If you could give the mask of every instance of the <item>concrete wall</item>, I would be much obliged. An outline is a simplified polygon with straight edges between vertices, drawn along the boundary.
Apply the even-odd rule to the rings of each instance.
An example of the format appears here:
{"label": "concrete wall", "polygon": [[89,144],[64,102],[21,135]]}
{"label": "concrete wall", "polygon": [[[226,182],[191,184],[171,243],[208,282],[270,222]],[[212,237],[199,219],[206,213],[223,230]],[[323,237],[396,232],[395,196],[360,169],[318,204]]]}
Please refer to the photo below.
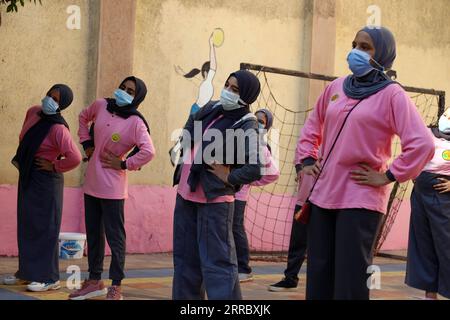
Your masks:
{"label": "concrete wall", "polygon": [[[4,126],[0,146],[0,184],[16,184],[18,176],[17,170],[9,163],[18,145],[18,138],[27,109],[33,105],[39,105],[49,88],[55,83],[67,83],[75,93],[74,101],[70,108],[63,112],[75,139],[78,128],[78,114],[95,96],[95,83],[97,63],[98,14],[99,14],[98,2],[85,0],[56,0],[51,2],[43,1],[43,6],[28,4],[16,14],[7,14],[3,12],[2,24],[0,28],[0,118]],[[66,22],[70,15],[65,11],[69,5],[78,5],[81,10],[81,30],[69,30],[66,26]],[[80,186],[81,168],[66,174],[66,186]]]}

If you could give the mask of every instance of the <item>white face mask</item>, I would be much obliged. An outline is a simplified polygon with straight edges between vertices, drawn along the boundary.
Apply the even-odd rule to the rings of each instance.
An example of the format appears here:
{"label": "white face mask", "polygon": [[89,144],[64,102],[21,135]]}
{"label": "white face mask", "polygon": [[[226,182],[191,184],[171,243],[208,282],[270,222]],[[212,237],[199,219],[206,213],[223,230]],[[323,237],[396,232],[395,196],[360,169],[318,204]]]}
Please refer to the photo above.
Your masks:
{"label": "white face mask", "polygon": [[221,93],[220,102],[220,103],[223,107],[225,111],[229,111],[241,108],[244,106],[239,104],[240,100],[241,102],[240,96],[226,89],[223,89]]}
{"label": "white face mask", "polygon": [[54,115],[56,114],[59,107],[58,103],[54,101],[54,99],[48,96],[47,96],[42,99],[42,110],[44,114],[49,115]]}
{"label": "white face mask", "polygon": [[443,114],[440,118],[439,121],[439,131],[444,132],[442,133],[449,134],[450,132],[450,121],[446,115],[447,114]]}

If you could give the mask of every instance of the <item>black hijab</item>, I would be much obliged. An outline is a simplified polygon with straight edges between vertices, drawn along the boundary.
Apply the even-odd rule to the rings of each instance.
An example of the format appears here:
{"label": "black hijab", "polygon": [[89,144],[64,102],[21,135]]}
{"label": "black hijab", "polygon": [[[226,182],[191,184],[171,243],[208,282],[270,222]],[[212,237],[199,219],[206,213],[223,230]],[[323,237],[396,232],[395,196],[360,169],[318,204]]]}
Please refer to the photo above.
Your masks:
{"label": "black hijab", "polygon": [[[234,76],[237,79],[240,98],[247,104],[237,109],[229,111],[224,110],[221,105],[217,105],[205,118],[196,120],[201,120],[202,124],[202,132],[203,134],[211,123],[220,116],[224,116],[216,122],[209,128],[219,130],[225,137],[226,130],[231,128],[234,124],[246,115],[250,113],[250,105],[255,102],[260,92],[260,83],[257,77],[251,72],[245,70],[241,70],[230,74],[227,80]],[[197,186],[200,180],[201,173],[209,168],[209,165],[205,164],[203,157],[204,151],[207,146],[214,141],[203,141],[203,137],[199,151],[203,152],[195,155],[195,158],[202,156],[201,163],[193,163],[191,167],[188,183],[192,192],[195,192]],[[226,156],[224,153],[224,158],[222,163],[225,163]],[[191,132],[191,137],[195,136],[193,132]]]}
{"label": "black hijab", "polygon": [[[144,101],[147,94],[147,88],[144,82],[140,79],[132,76],[126,78],[121,82],[120,86],[129,80],[134,82],[136,87],[135,93],[135,97],[130,105],[120,107],[116,104],[116,100],[111,98],[106,98],[107,104],[107,110],[111,113],[115,114],[123,119],[127,119],[132,116],[137,116],[142,119],[144,123],[147,128],[148,133],[150,134],[150,130],[149,125],[144,116],[137,110],[140,104]],[[94,146],[94,122],[90,129],[90,134],[92,141],[88,146]],[[140,151],[137,146],[128,154],[127,158],[129,158],[136,154]]]}
{"label": "black hijab", "polygon": [[58,90],[60,94],[60,99],[58,112],[54,115],[47,115],[40,111],[39,115],[41,119],[26,132],[18,147],[16,154],[11,162],[17,163],[19,167],[20,180],[25,186],[28,182],[30,172],[34,162],[35,155],[41,144],[48,134],[52,126],[56,124],[62,124],[68,128],[70,127],[60,113],[63,110],[70,106],[73,100],[73,92],[67,85],[61,84],[56,84],[48,91],[46,95],[49,96],[51,91]]}
{"label": "black hijab", "polygon": [[438,127],[431,127],[431,130],[434,136],[439,139],[446,139],[444,140],[450,141],[450,135],[440,131]]}

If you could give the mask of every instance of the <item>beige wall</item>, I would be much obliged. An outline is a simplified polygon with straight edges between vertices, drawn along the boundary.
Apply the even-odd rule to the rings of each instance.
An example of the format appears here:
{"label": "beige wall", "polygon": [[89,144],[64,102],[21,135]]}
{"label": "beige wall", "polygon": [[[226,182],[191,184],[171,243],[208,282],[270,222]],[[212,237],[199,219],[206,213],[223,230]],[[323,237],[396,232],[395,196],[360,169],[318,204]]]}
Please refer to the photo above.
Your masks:
{"label": "beige wall", "polygon": [[[397,58],[393,68],[398,72],[398,81],[405,85],[412,86],[438,89],[446,91],[450,96],[450,29],[449,25],[450,13],[450,0],[433,0],[429,1],[417,0],[337,0],[336,13],[337,24],[336,41],[335,70],[337,75],[344,75],[349,73],[346,60],[346,56],[351,48],[351,44],[357,31],[366,24],[368,16],[367,7],[374,4],[379,6],[381,10],[381,23],[394,33],[397,43]],[[449,105],[450,97],[447,97],[447,105]]]}
{"label": "beige wall", "polygon": [[[96,26],[98,19],[98,6],[97,1],[82,0],[52,0],[50,5],[47,1],[43,1],[43,6],[28,4],[16,14],[7,14],[3,11],[2,24],[0,28],[0,118],[2,125],[0,147],[0,184],[17,184],[18,172],[9,162],[15,153],[18,143],[18,138],[26,111],[30,106],[38,104],[53,83],[66,83],[73,89],[75,96],[72,106],[64,112],[74,138],[78,128],[77,116],[84,106],[95,97],[95,84],[97,59],[96,55],[98,31]],[[81,9],[81,30],[70,30],[66,28],[66,21],[69,16],[66,12],[68,5],[78,5]],[[78,186],[80,182],[81,168],[66,174],[66,186]]]}

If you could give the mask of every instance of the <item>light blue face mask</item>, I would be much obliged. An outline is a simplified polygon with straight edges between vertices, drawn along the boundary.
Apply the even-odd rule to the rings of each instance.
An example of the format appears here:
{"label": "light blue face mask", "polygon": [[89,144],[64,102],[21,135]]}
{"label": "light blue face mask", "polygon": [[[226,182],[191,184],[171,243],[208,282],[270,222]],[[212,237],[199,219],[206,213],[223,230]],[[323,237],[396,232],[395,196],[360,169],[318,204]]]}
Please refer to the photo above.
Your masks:
{"label": "light blue face mask", "polygon": [[223,107],[225,111],[229,111],[238,109],[243,107],[243,105],[239,104],[239,102],[243,103],[243,102],[240,98],[240,96],[226,89],[223,89],[221,93],[220,102],[220,103]]}
{"label": "light blue face mask", "polygon": [[129,105],[133,102],[134,98],[134,97],[130,95],[126,92],[124,90],[118,89],[116,90],[115,90],[114,94],[116,101],[117,106],[121,107]]}
{"label": "light blue face mask", "polygon": [[440,118],[439,121],[439,131],[444,132],[442,133],[449,134],[450,132],[450,121],[447,116],[443,114]]}
{"label": "light blue face mask", "polygon": [[376,68],[371,65],[370,60],[374,61],[380,68],[376,70],[384,71],[384,68],[377,63],[368,53],[358,49],[352,49],[348,55],[347,59],[350,69],[356,77],[362,77],[366,75]]}
{"label": "light blue face mask", "polygon": [[42,99],[42,110],[44,114],[48,115],[52,115],[56,114],[58,109],[59,109],[59,105],[58,104],[52,97],[47,96]]}

